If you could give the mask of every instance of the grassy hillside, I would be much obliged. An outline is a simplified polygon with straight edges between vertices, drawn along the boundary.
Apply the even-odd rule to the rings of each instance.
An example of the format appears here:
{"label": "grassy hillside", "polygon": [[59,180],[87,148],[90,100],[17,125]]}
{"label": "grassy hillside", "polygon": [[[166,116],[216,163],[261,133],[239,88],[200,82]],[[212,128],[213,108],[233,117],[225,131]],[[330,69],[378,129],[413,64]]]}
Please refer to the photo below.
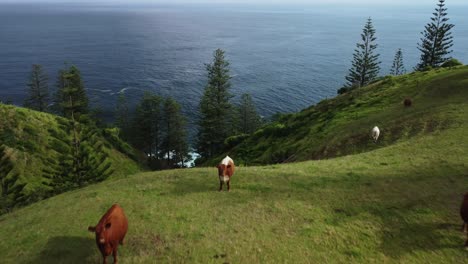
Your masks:
{"label": "grassy hillside", "polygon": [[[51,146],[51,130],[59,130],[63,129],[59,124],[65,120],[60,117],[13,106],[0,104],[0,144],[6,145],[12,154],[12,158],[15,164],[15,171],[21,175],[21,181],[29,183],[26,187],[26,192],[30,193],[35,192],[40,192],[45,188],[42,184],[42,172],[47,163],[46,159],[56,157]],[[138,172],[139,168],[137,164],[126,155],[122,153],[124,146],[122,142],[118,142],[112,135],[112,131],[100,133],[99,140],[105,143],[104,149],[107,153],[112,164],[113,173],[112,177],[121,177]]]}
{"label": "grassy hillside", "polygon": [[[125,245],[120,250],[120,263],[466,263],[468,253],[463,248],[465,236],[460,230],[461,222],[458,209],[464,192],[468,190],[468,121],[428,134],[418,134],[405,141],[365,153],[327,160],[261,167],[239,167],[233,179],[231,192],[217,192],[218,182],[215,168],[191,169],[144,173],[121,179],[112,180],[45,200],[7,215],[0,216],[0,250],[3,263],[101,263],[92,233],[87,232],[88,225],[94,225],[113,203],[120,203],[129,218],[129,229]],[[447,107],[458,114],[456,108]]]}
{"label": "grassy hillside", "polygon": [[[229,138],[228,143],[232,149],[227,153],[239,162],[248,165],[277,163],[327,158],[359,153],[390,145],[418,135],[433,133],[458,124],[465,114],[468,101],[468,66],[463,66],[451,69],[441,69],[425,72],[417,72],[397,77],[387,77],[371,85],[332,99],[322,101],[316,105],[297,113],[283,116],[279,121],[269,125],[258,131],[251,137]],[[374,144],[370,138],[370,130],[377,125],[381,130],[381,136],[378,144]],[[411,98],[414,106],[407,108],[403,107],[404,98]],[[220,160],[221,156],[208,163],[213,164]]]}

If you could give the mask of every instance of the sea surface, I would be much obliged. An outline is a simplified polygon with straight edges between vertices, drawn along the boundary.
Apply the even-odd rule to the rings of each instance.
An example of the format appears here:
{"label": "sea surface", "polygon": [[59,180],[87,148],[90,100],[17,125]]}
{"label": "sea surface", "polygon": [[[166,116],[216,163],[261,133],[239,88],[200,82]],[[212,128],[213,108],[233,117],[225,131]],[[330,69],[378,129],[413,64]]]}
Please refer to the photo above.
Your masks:
{"label": "sea surface", "polygon": [[[428,22],[436,2],[428,0],[426,5],[412,6],[293,6],[184,5],[138,6],[68,5],[0,5],[0,100],[21,105],[25,97],[27,80],[32,64],[42,64],[48,72],[51,89],[55,89],[57,71],[66,64],[78,66],[81,71],[93,105],[100,105],[109,120],[112,115],[118,93],[124,92],[133,105],[146,89],[162,96],[171,96],[181,103],[193,129],[196,123],[199,100],[207,81],[205,64],[211,62],[214,49],[220,48],[226,51],[226,56],[230,63],[234,101],[243,93],[251,93],[261,115],[268,117],[278,112],[294,112],[336,95],[336,90],[344,84],[344,78],[350,65],[353,52],[367,18],[371,17],[377,32],[378,51],[381,55],[381,75],[388,74],[396,50],[402,47],[406,69],[411,71],[420,58],[417,47],[424,25]],[[452,56],[468,64],[468,6],[448,6],[449,21],[455,24],[453,31],[454,43]]]}

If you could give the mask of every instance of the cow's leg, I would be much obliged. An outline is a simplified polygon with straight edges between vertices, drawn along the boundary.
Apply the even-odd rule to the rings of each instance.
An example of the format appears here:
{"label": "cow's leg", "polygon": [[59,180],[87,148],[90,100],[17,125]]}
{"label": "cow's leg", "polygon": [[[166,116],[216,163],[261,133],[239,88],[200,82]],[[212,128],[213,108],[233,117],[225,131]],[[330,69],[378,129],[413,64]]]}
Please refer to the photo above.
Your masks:
{"label": "cow's leg", "polygon": [[124,234],[120,242],[120,245],[124,245],[125,235],[127,234]]}
{"label": "cow's leg", "polygon": [[230,191],[230,180],[228,180],[227,183],[227,189],[229,193]]}
{"label": "cow's leg", "polygon": [[103,264],[107,264],[106,257],[103,253]]}
{"label": "cow's leg", "polygon": [[115,246],[115,248],[113,249],[113,253],[114,263],[113,261],[114,264],[118,263],[117,256],[117,246]]}
{"label": "cow's leg", "polygon": [[222,191],[223,181],[220,181],[220,184],[219,191]]}
{"label": "cow's leg", "polygon": [[465,232],[466,234],[467,230],[467,223],[464,222],[462,226],[462,230],[461,228],[462,232]]}

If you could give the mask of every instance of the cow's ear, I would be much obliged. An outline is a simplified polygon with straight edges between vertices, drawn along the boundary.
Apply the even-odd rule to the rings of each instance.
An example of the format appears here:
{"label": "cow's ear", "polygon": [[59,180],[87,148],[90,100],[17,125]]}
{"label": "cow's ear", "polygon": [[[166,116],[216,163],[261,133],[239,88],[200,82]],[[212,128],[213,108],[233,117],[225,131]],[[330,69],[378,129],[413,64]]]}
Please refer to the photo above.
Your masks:
{"label": "cow's ear", "polygon": [[107,229],[109,229],[111,227],[111,223],[110,222],[106,224],[105,227]]}
{"label": "cow's ear", "polygon": [[94,226],[89,226],[88,229],[89,232],[95,232],[96,230],[95,226],[93,227]]}

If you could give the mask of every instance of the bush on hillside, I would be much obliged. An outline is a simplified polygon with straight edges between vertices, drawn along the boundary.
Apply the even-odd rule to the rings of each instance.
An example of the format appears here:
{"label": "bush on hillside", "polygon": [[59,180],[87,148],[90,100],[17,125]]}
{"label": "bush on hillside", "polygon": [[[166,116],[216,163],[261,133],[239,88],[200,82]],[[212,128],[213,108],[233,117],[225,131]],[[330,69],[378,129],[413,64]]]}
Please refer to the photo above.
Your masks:
{"label": "bush on hillside", "polygon": [[340,94],[344,94],[351,90],[351,88],[346,86],[344,86],[342,87],[337,90],[337,94],[342,95]]}
{"label": "bush on hillside", "polygon": [[462,63],[458,60],[454,58],[451,59],[445,62],[441,65],[442,68],[446,68],[450,67],[461,66],[464,64]]}
{"label": "bush on hillside", "polygon": [[226,148],[229,149],[234,147],[240,144],[246,140],[250,135],[248,134],[239,134],[241,135],[232,136],[227,138],[224,143]]}
{"label": "bush on hillside", "polygon": [[425,66],[421,71],[423,72],[427,72],[433,70],[433,67],[429,66]]}

